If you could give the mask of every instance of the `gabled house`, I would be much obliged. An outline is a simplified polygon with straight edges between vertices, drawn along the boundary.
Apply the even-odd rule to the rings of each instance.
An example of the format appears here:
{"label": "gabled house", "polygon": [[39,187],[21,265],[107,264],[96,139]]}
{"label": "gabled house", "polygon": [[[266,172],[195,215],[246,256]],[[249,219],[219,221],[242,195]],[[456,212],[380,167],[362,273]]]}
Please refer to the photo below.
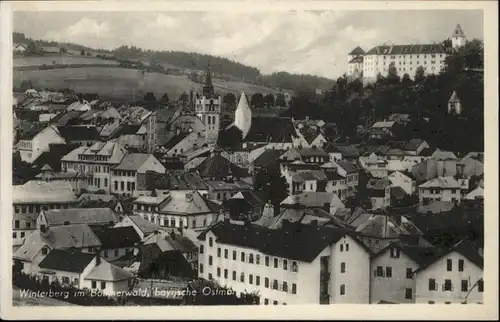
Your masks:
{"label": "gabled house", "polygon": [[133,227],[140,238],[142,240],[151,234],[161,229],[160,225],[155,224],[150,221],[145,219],[141,216],[137,215],[126,215],[121,217],[119,222],[114,226],[115,228],[120,227],[129,227],[129,226]]}
{"label": "gabled house", "polygon": [[390,206],[390,186],[391,182],[386,179],[369,179],[366,188],[366,193],[370,200],[372,205],[372,209],[382,209]]}
{"label": "gabled house", "polygon": [[411,195],[416,191],[416,181],[412,178],[410,174],[406,174],[402,172],[398,171],[395,171],[388,176],[388,180],[391,182],[391,186],[397,186],[402,188],[406,193],[406,194]]}
{"label": "gabled house", "polygon": [[101,256],[106,260],[111,262],[120,258],[128,254],[133,254],[138,252],[138,248],[141,241],[140,236],[132,226],[119,227],[107,226],[93,226],[91,228],[101,243],[100,251]]}
{"label": "gabled house", "polygon": [[174,229],[169,231],[158,231],[150,235],[143,240],[143,245],[156,244],[160,248],[161,252],[180,252],[191,266],[193,270],[197,270],[198,248],[189,238],[185,236],[181,233],[176,233]]}
{"label": "gabled house", "polygon": [[338,196],[338,195],[334,193],[324,192],[304,192],[285,198],[281,203],[281,207],[285,208],[290,206],[294,207],[298,205],[302,206],[306,208],[320,208],[333,215],[335,214],[338,209],[346,208],[344,204]]}
{"label": "gabled house", "polygon": [[66,225],[49,228],[44,228],[35,231],[27,236],[20,247],[13,253],[13,258],[22,269],[24,273],[29,274],[36,271],[39,264],[52,249],[61,249],[66,250],[71,249],[87,253],[93,253],[102,245],[89,226],[85,224],[79,224],[77,225]]}
{"label": "gabled house", "polygon": [[83,125],[71,126],[65,125],[67,126],[60,126],[54,127],[60,135],[65,141],[67,143],[75,143],[81,146],[90,146],[95,143],[101,140],[98,130],[95,126],[89,126]]}
{"label": "gabled house", "polygon": [[388,245],[372,256],[371,260],[370,269],[372,276],[370,282],[370,303],[378,303],[381,301],[391,302],[396,304],[415,303],[416,286],[416,280],[414,277],[414,273],[421,265],[425,265],[434,258],[436,254],[439,250],[433,247],[429,247],[404,244],[399,242],[393,242]]}
{"label": "gabled house", "polygon": [[38,127],[26,133],[21,133],[18,138],[19,140],[14,149],[15,151],[19,151],[23,162],[31,163],[35,160],[44,152],[49,151],[50,144],[61,144],[66,143],[65,140],[57,130],[50,126],[43,128]]}
{"label": "gabled house", "polygon": [[166,169],[152,154],[138,153],[128,153],[123,158],[119,164],[111,168],[110,193],[115,194],[132,196],[136,190],[139,184],[138,185],[139,174],[144,174],[148,171],[152,171],[161,174],[165,173]]}
{"label": "gabled house", "polygon": [[421,265],[415,272],[416,288],[416,303],[440,304],[463,303],[469,304],[483,303],[484,282],[483,275],[483,261],[482,248],[467,240],[463,240],[452,247],[447,251],[440,254],[429,261],[425,265]]}
{"label": "gabled house", "polygon": [[451,176],[445,177],[438,177],[430,180],[418,186],[419,201],[425,205],[432,201],[450,201],[454,203],[460,203],[462,196],[468,189],[468,179],[458,179]]}
{"label": "gabled house", "polygon": [[279,159],[287,150],[271,149],[265,149],[263,153],[258,156],[252,163],[251,170],[252,173],[255,173],[263,169],[279,169]]}
{"label": "gabled house", "polygon": [[294,148],[287,151],[280,157],[280,162],[291,162],[298,161],[310,164],[323,164],[329,161],[329,156],[327,152],[320,148],[313,148]]}
{"label": "gabled house", "polygon": [[353,163],[357,162],[359,155],[359,151],[355,146],[351,144],[332,143],[328,143],[322,148],[328,153],[330,157],[330,161],[334,161],[344,160]]}
{"label": "gabled house", "polygon": [[263,210],[265,203],[257,193],[253,191],[240,191],[234,195],[229,199],[225,200],[222,204],[222,208],[227,210],[229,213],[231,218],[238,220],[240,220],[243,218],[247,218],[252,221],[259,218]]}
{"label": "gabled house", "polygon": [[388,176],[387,161],[384,157],[379,156],[375,153],[371,153],[371,154],[360,156],[359,159],[360,166],[371,174],[374,178],[385,178]]}

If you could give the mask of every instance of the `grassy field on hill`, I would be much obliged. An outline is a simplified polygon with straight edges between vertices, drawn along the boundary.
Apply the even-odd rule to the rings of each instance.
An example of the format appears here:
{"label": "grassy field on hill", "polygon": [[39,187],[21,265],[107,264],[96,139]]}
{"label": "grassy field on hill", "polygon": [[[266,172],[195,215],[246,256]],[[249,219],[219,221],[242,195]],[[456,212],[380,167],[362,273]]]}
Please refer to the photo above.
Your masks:
{"label": "grassy field on hill", "polygon": [[17,57],[13,59],[13,64],[14,68],[19,67],[50,65],[114,65],[118,65],[117,61],[108,60],[92,57],[75,56],[54,54],[54,55],[37,56],[23,57]]}
{"label": "grassy field on hill", "polygon": [[[181,93],[192,90],[200,92],[203,85],[191,81],[185,76],[179,76],[156,73],[146,73],[143,77],[140,71],[133,69],[106,67],[94,67],[90,66],[81,68],[60,68],[44,70],[13,70],[13,84],[15,88],[19,87],[23,81],[31,81],[35,88],[63,89],[68,88],[80,93],[96,93],[104,99],[132,100],[141,98],[147,92],[153,92],[158,99],[166,92],[171,99],[177,99]],[[223,95],[229,92],[237,94],[243,91],[249,96],[256,92],[264,94],[271,93],[276,95],[277,91],[266,87],[235,81],[230,82],[213,78],[213,83],[216,91]]]}

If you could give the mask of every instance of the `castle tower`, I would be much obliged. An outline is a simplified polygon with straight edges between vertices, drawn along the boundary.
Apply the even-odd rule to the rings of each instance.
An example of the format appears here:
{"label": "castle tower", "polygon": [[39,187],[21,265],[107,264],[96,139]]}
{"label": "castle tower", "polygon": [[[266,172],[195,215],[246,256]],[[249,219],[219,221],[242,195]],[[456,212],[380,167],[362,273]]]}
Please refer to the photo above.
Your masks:
{"label": "castle tower", "polygon": [[211,78],[211,71],[210,66],[208,66],[205,78],[202,95],[196,97],[195,108],[196,115],[198,116],[205,126],[205,141],[209,144],[214,144],[217,140],[220,127],[221,104],[222,102],[221,96],[215,94]]}
{"label": "castle tower", "polygon": [[245,93],[242,92],[237,108],[235,112],[235,120],[234,122],[236,127],[242,131],[242,140],[246,137],[250,129],[252,117],[251,110],[248,104]]}
{"label": "castle tower", "polygon": [[454,48],[458,48],[464,46],[466,42],[466,37],[459,23],[457,25],[452,35],[452,47]]}
{"label": "castle tower", "polygon": [[461,103],[455,90],[453,92],[448,102],[448,114],[455,114],[460,115],[461,113]]}

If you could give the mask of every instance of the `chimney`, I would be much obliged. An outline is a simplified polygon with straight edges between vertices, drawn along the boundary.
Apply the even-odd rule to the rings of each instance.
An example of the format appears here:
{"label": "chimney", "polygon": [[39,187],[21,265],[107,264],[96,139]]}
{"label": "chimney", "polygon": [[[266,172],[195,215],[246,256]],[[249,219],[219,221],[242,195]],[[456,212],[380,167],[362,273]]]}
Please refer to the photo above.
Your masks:
{"label": "chimney", "polygon": [[96,253],[96,266],[100,265],[101,261],[101,252],[100,248],[97,248]]}
{"label": "chimney", "polygon": [[175,239],[175,233],[173,229],[172,231],[171,229],[170,234],[171,239]]}
{"label": "chimney", "polygon": [[46,225],[42,224],[40,227],[41,234],[42,232],[43,234],[47,232],[48,231],[48,227]]}

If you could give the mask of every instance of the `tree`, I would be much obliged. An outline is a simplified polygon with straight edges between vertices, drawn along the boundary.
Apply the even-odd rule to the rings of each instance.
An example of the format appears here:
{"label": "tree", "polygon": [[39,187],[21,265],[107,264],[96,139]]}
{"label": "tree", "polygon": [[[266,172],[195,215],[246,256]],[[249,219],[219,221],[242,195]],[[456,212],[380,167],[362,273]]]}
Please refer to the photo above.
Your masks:
{"label": "tree", "polygon": [[264,96],[265,105],[270,108],[275,106],[275,99],[273,94],[271,93],[269,93]]}
{"label": "tree", "polygon": [[408,73],[405,73],[402,78],[401,82],[403,83],[401,84],[407,85],[412,83],[412,81]]}
{"label": "tree", "polygon": [[168,104],[169,102],[169,98],[168,93],[164,93],[161,99],[161,102],[165,104]]}
{"label": "tree", "polygon": [[388,69],[388,75],[386,79],[387,80],[389,84],[395,84],[400,82],[400,77],[398,76],[398,72],[394,62],[391,62]]}
{"label": "tree", "polygon": [[189,101],[189,94],[185,92],[183,92],[179,97],[178,102],[180,102],[183,106],[187,105],[187,104]]}
{"label": "tree", "polygon": [[251,106],[254,108],[263,108],[265,104],[264,97],[261,93],[254,93],[251,98]]}
{"label": "tree", "polygon": [[283,93],[279,93],[276,98],[275,102],[275,106],[281,107],[285,107],[287,105],[285,99],[285,97]]}
{"label": "tree", "polygon": [[148,92],[144,95],[144,99],[145,103],[147,109],[151,110],[156,108],[157,101],[155,96],[154,93],[150,92]]}
{"label": "tree", "polygon": [[277,210],[279,205],[288,195],[288,185],[285,179],[281,174],[279,169],[275,168],[264,168],[256,173],[254,180],[254,191],[258,191],[261,192],[263,197],[274,205]]}
{"label": "tree", "polygon": [[37,47],[34,41],[30,40],[27,45],[27,48],[26,53],[30,54],[34,54],[37,53]]}
{"label": "tree", "polygon": [[422,82],[425,78],[425,71],[423,66],[418,66],[415,73],[414,80],[416,82]]}
{"label": "tree", "polygon": [[80,56],[85,56],[85,54],[86,54],[84,50],[82,49],[80,54],[82,55]]}
{"label": "tree", "polygon": [[231,92],[224,95],[223,99],[223,103],[228,107],[233,108],[236,106],[236,96],[232,93]]}

